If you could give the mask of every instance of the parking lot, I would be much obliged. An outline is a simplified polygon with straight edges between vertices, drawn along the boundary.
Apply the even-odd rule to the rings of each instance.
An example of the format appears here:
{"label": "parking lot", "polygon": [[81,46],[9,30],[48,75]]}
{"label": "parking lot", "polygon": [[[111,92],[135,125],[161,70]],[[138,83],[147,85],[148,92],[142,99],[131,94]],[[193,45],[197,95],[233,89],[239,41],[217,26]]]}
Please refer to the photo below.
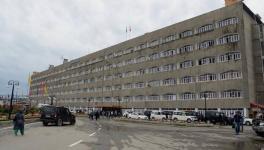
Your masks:
{"label": "parking lot", "polygon": [[63,150],[67,149],[84,150],[144,150],[148,149],[155,150],[165,149],[172,150],[202,150],[206,149],[221,150],[258,150],[264,148],[264,139],[258,136],[252,131],[251,127],[245,127],[244,132],[236,136],[234,130],[229,126],[199,127],[174,126],[163,124],[155,124],[151,123],[147,124],[143,124],[139,122],[134,123],[128,122],[122,122],[111,119],[101,118],[97,121],[88,119],[87,117],[78,117],[75,125],[67,125],[60,127],[52,125],[45,127],[40,123],[36,123],[33,125],[26,126],[25,136],[14,136],[12,130],[13,129],[0,129],[0,144],[2,150],[11,149],[27,150],[31,149],[46,150],[48,149],[53,150]]}

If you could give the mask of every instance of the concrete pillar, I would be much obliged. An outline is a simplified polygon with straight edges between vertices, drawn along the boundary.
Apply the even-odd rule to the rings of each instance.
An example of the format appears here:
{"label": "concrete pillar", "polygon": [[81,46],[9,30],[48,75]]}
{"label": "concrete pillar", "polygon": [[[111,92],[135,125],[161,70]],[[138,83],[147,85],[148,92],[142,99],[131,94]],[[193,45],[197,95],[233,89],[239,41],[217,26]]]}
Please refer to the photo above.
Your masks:
{"label": "concrete pillar", "polygon": [[217,111],[220,112],[221,110],[221,108],[217,108]]}
{"label": "concrete pillar", "polygon": [[195,112],[198,112],[198,108],[195,108]]}
{"label": "concrete pillar", "polygon": [[132,111],[134,111],[134,108],[132,106]]}
{"label": "concrete pillar", "polygon": [[160,113],[162,110],[162,108],[159,108]]}
{"label": "concrete pillar", "polygon": [[178,108],[176,108],[176,111],[178,111]]}
{"label": "concrete pillar", "polygon": [[248,109],[247,108],[243,108],[245,118],[246,117],[248,117]]}

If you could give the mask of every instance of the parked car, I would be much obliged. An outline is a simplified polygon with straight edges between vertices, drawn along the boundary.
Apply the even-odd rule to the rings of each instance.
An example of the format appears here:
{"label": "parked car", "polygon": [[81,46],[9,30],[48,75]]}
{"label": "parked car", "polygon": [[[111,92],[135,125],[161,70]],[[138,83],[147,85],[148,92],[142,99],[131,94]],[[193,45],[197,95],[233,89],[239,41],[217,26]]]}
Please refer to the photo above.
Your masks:
{"label": "parked car", "polygon": [[260,136],[264,137],[264,120],[262,119],[254,119],[253,122],[252,128],[258,136]]}
{"label": "parked car", "polygon": [[218,123],[223,124],[227,125],[225,124],[230,124],[230,120],[228,118],[225,114],[226,113],[215,111],[207,111],[205,117],[205,121],[215,124]]}
{"label": "parked car", "polygon": [[43,123],[44,126],[46,126],[50,123],[54,123],[58,126],[62,126],[63,124],[67,122],[72,125],[75,124],[76,120],[74,115],[71,113],[69,109],[64,107],[49,106],[45,106],[40,109],[41,111],[41,115],[40,119]]}
{"label": "parked car", "polygon": [[189,123],[194,122],[192,121],[197,121],[197,117],[192,115],[189,113],[187,113],[183,111],[174,111],[172,116],[172,120],[177,121],[185,121]]}
{"label": "parked car", "polygon": [[147,118],[148,117],[141,113],[130,113],[129,115],[128,113],[128,118],[131,119],[145,119],[146,121]]}
{"label": "parked car", "polygon": [[133,111],[126,111],[123,113],[123,117],[129,118],[128,117],[128,115],[133,113]]}
{"label": "parked car", "polygon": [[251,118],[244,118],[243,120],[243,124],[249,126],[253,124],[253,119]]}
{"label": "parked car", "polygon": [[166,118],[166,116],[163,112],[159,111],[152,111],[151,114],[151,119],[156,120],[165,120]]}

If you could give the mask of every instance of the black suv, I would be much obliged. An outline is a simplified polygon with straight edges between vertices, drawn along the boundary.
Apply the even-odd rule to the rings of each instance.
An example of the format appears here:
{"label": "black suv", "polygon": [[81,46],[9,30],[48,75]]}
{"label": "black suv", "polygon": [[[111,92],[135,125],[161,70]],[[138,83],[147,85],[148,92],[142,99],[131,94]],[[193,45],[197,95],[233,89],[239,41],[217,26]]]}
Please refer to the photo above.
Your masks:
{"label": "black suv", "polygon": [[47,106],[43,106],[45,107],[41,107],[41,115],[40,119],[43,123],[44,126],[46,126],[50,123],[54,123],[58,126],[61,126],[66,122],[70,123],[71,125],[75,124],[76,120],[74,115],[70,112],[68,108],[63,107]]}

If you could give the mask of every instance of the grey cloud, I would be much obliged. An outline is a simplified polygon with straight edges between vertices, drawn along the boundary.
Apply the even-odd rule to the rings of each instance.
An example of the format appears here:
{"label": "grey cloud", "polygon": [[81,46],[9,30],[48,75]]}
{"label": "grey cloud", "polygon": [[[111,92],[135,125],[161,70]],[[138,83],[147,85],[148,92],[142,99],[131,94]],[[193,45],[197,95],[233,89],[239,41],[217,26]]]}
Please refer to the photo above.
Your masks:
{"label": "grey cloud", "polygon": [[[135,37],[146,33],[207,12],[224,6],[224,0],[194,0],[190,1],[176,0],[104,0],[44,0],[0,0],[0,7],[0,94],[5,94],[10,92],[7,87],[7,80],[14,79],[21,81],[21,89],[24,89],[24,94],[27,90],[27,81],[28,73],[34,71],[41,71],[47,69],[49,64],[53,64],[57,65],[61,63],[61,57],[72,59],[79,57],[118,43],[126,39],[125,27],[130,25],[132,29],[131,37]],[[245,0],[251,9],[258,13],[263,17],[264,11],[261,6],[263,6],[263,0]]]}

